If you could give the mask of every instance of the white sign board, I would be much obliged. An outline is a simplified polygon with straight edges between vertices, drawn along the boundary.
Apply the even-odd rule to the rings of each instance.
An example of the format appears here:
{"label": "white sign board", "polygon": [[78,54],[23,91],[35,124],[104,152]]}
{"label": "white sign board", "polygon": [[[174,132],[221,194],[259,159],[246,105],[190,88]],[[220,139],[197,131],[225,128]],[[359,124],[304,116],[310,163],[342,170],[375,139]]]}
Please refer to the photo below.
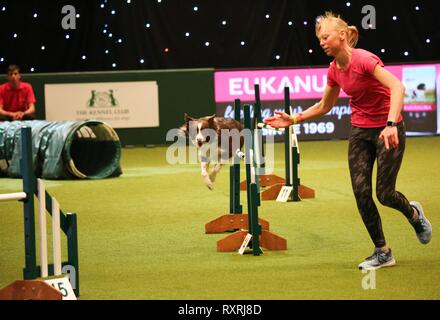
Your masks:
{"label": "white sign board", "polygon": [[159,127],[159,111],[158,86],[155,81],[136,81],[132,82],[79,83],[61,84],[45,84],[45,100],[46,120],[53,121],[72,121],[97,120],[105,122],[114,128],[140,128]]}
{"label": "white sign board", "polygon": [[293,187],[289,186],[283,186],[279,193],[277,198],[276,201],[279,202],[286,202],[288,201],[292,191],[293,191]]}
{"label": "white sign board", "polygon": [[54,288],[61,292],[62,294],[62,299],[65,300],[77,300],[70,282],[68,276],[65,276],[61,277],[54,278],[48,279],[43,280]]}
{"label": "white sign board", "polygon": [[252,235],[248,233],[244,239],[244,240],[238,252],[239,252],[240,255],[243,255],[245,251],[245,250],[249,243],[252,238]]}

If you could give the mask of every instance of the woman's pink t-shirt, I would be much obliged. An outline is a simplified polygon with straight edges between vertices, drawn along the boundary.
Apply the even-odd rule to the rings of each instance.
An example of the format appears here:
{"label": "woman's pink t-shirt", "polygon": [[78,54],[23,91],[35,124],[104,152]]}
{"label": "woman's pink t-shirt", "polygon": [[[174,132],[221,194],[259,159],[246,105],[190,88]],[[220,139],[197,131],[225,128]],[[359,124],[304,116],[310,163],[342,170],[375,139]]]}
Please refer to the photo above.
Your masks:
{"label": "woman's pink t-shirt", "polygon": [[[331,87],[338,86],[350,97],[350,105],[352,110],[351,121],[353,126],[364,128],[371,128],[384,127],[387,123],[390,106],[390,89],[381,84],[373,75],[376,65],[384,66],[383,62],[374,54],[362,49],[353,49],[350,62],[345,70],[338,69],[335,60],[330,64],[327,76],[327,85]],[[401,114],[397,122],[402,120]]]}

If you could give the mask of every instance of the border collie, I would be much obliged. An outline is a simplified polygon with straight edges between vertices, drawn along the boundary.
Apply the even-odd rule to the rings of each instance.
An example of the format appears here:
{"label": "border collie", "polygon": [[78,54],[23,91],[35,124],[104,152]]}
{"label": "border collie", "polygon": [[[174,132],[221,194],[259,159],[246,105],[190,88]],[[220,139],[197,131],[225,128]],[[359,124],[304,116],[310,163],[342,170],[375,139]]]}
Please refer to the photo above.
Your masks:
{"label": "border collie", "polygon": [[[201,174],[207,187],[212,190],[215,179],[223,164],[228,163],[235,154],[237,150],[242,148],[244,141],[242,133],[243,125],[239,122],[233,119],[221,117],[215,115],[198,118],[194,118],[185,113],[184,117],[185,123],[180,129],[198,149],[198,154],[201,164]],[[209,166],[212,161],[216,164],[209,173]]]}
{"label": "border collie", "polygon": [[417,101],[422,101],[426,99],[426,86],[424,83],[420,83],[417,87],[417,88],[410,91],[411,93],[411,99]]}

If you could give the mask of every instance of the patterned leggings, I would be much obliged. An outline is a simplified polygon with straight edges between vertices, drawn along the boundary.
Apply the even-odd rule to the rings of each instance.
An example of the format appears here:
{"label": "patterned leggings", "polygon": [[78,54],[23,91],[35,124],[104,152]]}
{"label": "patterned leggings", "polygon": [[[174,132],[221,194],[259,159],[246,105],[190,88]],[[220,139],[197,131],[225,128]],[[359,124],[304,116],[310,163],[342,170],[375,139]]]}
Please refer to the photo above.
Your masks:
{"label": "patterned leggings", "polygon": [[399,144],[397,149],[391,148],[386,150],[384,142],[378,138],[383,128],[360,128],[352,126],[349,139],[349,146],[348,159],[353,191],[355,196],[358,208],[364,223],[376,248],[384,247],[386,243],[382,228],[381,219],[377,208],[373,200],[372,193],[372,175],[374,163],[377,159],[377,170],[376,193],[377,197],[381,204],[395,209],[403,213],[407,219],[411,219],[413,210],[405,196],[399,192],[395,190],[396,179],[401,165],[405,147],[405,129],[403,121],[398,124],[398,130]]}

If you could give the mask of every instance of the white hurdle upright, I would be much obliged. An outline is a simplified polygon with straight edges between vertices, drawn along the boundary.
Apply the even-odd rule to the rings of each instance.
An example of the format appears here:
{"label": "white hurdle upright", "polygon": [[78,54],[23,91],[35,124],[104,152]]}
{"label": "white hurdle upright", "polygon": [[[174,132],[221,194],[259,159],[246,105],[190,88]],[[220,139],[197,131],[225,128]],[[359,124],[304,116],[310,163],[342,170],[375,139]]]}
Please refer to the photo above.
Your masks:
{"label": "white hurdle upright", "polygon": [[58,201],[52,196],[52,223],[53,245],[53,257],[54,271],[54,275],[62,275],[61,246],[60,211],[60,207]]}
{"label": "white hurdle upright", "polygon": [[44,278],[48,277],[48,264],[47,243],[46,220],[46,210],[45,191],[45,187],[43,182],[41,179],[37,179],[38,196],[39,216],[39,232],[40,238],[39,236],[40,242],[40,259],[41,277]]}
{"label": "white hurdle upright", "polygon": [[[296,126],[298,125],[292,125],[288,127],[289,141],[289,164],[288,164],[290,168],[289,173],[290,171],[290,182],[294,185],[295,178],[294,173],[294,165],[293,160],[295,155],[294,154],[295,147],[296,149],[297,156],[299,157],[300,153],[297,135],[296,132]],[[294,112],[292,106],[290,106],[290,114],[294,116]]]}
{"label": "white hurdle upright", "polygon": [[[43,278],[48,277],[48,262],[47,241],[46,218],[46,192],[44,183],[42,179],[37,179],[38,193],[39,215],[40,250],[40,257],[41,277]],[[60,217],[60,211],[59,204],[55,198],[51,196],[52,202],[52,232],[53,254],[54,275],[62,275],[61,247],[61,240]]]}

